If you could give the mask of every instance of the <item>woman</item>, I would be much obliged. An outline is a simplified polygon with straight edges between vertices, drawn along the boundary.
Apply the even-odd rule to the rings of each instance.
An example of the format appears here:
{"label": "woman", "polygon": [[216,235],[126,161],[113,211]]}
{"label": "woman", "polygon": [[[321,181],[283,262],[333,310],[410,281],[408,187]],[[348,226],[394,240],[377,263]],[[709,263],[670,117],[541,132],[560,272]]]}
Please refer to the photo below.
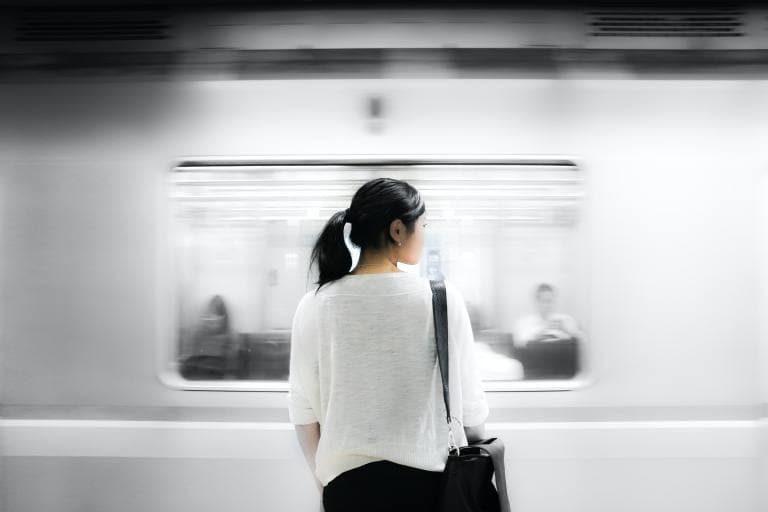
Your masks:
{"label": "woman", "polygon": [[[448,455],[449,438],[434,333],[430,280],[398,269],[397,263],[416,264],[423,250],[425,205],[418,191],[406,182],[389,178],[378,178],[365,183],[355,194],[348,209],[335,213],[324,227],[312,251],[310,266],[316,261],[319,268],[318,289],[308,291],[299,302],[292,321],[288,409],[304,453],[320,491],[325,512],[366,511],[434,511],[441,477]],[[464,299],[450,281],[446,280],[449,327],[449,387],[453,424],[464,425],[452,433],[460,446],[485,437],[484,422],[490,412],[475,363],[473,334]],[[360,262],[350,271],[352,257],[343,239],[345,222],[351,223],[350,241],[361,248]]]}

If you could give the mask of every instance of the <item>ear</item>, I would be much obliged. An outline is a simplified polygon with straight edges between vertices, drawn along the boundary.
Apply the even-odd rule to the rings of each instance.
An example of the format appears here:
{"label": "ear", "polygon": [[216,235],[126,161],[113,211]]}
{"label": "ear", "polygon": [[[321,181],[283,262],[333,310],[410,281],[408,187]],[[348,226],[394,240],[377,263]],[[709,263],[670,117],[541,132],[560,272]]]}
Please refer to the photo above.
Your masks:
{"label": "ear", "polygon": [[397,235],[402,236],[406,233],[405,224],[398,218],[393,220],[390,224],[389,230],[389,234],[393,240],[397,240]]}

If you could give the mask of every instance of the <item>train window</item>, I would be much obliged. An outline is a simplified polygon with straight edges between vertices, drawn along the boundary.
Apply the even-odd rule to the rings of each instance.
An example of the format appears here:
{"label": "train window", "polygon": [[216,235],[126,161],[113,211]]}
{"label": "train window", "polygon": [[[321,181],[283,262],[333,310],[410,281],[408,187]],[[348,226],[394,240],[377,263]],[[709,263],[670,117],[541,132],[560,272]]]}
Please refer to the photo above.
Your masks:
{"label": "train window", "polygon": [[[312,246],[323,225],[333,213],[347,207],[355,190],[366,181],[382,175],[406,180],[420,190],[426,202],[429,224],[419,268],[408,269],[428,278],[449,278],[462,292],[472,323],[480,367],[487,390],[528,389],[570,389],[584,384],[589,310],[587,237],[584,220],[586,183],[582,171],[572,159],[534,158],[338,158],[331,159],[199,160],[177,162],[170,175],[170,244],[174,326],[162,363],[163,381],[181,389],[232,389],[283,390],[287,387],[290,347],[290,324],[299,298],[314,286],[317,270],[308,268]],[[354,265],[360,253],[350,246]]]}

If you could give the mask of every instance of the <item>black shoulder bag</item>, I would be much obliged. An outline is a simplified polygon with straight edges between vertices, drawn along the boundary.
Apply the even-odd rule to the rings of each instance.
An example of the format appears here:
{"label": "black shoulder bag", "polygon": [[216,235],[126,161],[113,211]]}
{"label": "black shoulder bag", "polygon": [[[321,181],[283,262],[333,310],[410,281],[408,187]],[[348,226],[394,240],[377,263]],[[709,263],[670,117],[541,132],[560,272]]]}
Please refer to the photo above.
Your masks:
{"label": "black shoulder bag", "polygon": [[[470,443],[466,446],[460,447],[456,446],[452,428],[449,402],[448,347],[448,325],[447,302],[445,284],[443,280],[429,280],[432,290],[434,323],[436,338],[438,359],[442,381],[443,393],[449,430],[449,452],[442,478],[438,511],[443,512],[510,512],[506,485],[503,442],[498,438],[490,438]],[[495,472],[496,488],[492,481]]]}

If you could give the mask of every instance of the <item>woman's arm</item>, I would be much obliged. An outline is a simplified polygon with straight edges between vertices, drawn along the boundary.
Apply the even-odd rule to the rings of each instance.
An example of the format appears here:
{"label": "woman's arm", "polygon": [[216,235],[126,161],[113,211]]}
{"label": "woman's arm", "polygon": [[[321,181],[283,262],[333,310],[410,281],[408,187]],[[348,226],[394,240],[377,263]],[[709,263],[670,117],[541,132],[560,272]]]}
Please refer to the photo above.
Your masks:
{"label": "woman's arm", "polygon": [[322,495],[323,488],[322,484],[317,478],[315,474],[315,458],[320,437],[320,426],[319,422],[307,424],[296,424],[295,428],[297,435],[300,444],[306,460],[314,477],[315,483]]}
{"label": "woman's arm", "polygon": [[489,415],[490,410],[482,383],[482,377],[477,362],[475,341],[470,318],[461,293],[449,280],[445,280],[446,293],[448,305],[449,333],[449,347],[451,339],[455,345],[454,352],[457,356],[460,367],[461,402],[463,413],[460,419],[466,435],[468,443],[485,438],[484,424]]}
{"label": "woman's arm", "polygon": [[318,489],[322,492],[322,485],[315,474],[316,454],[320,438],[319,410],[312,403],[319,404],[319,385],[316,374],[317,360],[317,351],[315,335],[318,331],[315,312],[311,300],[314,292],[309,291],[300,300],[292,320],[290,350],[289,377],[289,393],[286,395],[290,422],[294,424],[297,437],[305,458],[309,466]]}

